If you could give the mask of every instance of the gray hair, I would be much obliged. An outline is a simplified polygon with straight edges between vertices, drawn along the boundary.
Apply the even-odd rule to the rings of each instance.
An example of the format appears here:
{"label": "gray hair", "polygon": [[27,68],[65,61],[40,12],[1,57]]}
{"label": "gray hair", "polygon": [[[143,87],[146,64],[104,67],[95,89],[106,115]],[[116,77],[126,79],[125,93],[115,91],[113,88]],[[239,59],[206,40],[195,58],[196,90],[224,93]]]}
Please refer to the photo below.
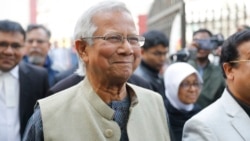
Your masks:
{"label": "gray hair", "polygon": [[[95,5],[90,8],[85,12],[82,15],[78,20],[75,27],[74,34],[74,39],[76,40],[81,38],[82,37],[92,37],[94,33],[97,29],[97,26],[93,23],[92,19],[96,14],[104,12],[107,13],[107,12],[118,11],[126,12],[130,14],[132,13],[128,10],[128,9],[124,3],[116,0],[105,0]],[[93,43],[92,40],[87,40],[88,44],[90,45]]]}

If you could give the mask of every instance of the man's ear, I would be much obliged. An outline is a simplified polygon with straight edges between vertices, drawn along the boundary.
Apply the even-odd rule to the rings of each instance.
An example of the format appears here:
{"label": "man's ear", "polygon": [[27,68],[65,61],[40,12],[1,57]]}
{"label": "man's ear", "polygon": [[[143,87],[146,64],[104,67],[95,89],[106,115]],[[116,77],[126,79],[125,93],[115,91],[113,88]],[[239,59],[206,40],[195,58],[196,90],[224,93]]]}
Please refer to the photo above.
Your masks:
{"label": "man's ear", "polygon": [[228,63],[224,63],[223,66],[224,71],[227,79],[229,79],[233,80],[234,78],[234,70],[232,66]]}
{"label": "man's ear", "polygon": [[76,40],[75,43],[75,48],[80,58],[84,60],[83,61],[85,60],[85,62],[88,57],[88,53],[86,52],[86,48],[88,44],[87,43],[86,41],[82,40]]}

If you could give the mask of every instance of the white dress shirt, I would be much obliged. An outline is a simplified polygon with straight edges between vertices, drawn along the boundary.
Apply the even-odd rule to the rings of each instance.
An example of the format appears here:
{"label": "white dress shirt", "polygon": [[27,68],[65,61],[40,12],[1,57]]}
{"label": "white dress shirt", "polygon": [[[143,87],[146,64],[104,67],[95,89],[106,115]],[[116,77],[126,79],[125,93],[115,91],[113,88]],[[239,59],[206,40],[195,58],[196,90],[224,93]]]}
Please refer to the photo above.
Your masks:
{"label": "white dress shirt", "polygon": [[19,67],[17,66],[8,72],[4,72],[0,71],[0,121],[0,141],[20,141],[21,139],[20,134],[20,130],[19,109],[19,80],[19,75],[18,73]]}

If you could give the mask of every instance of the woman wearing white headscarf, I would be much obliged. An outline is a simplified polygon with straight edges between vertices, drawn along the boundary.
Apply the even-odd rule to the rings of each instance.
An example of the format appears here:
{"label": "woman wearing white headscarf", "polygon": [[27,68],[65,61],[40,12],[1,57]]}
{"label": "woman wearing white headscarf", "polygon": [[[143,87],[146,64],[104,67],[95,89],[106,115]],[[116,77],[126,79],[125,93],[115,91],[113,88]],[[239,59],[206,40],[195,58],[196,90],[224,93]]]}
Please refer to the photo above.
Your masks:
{"label": "woman wearing white headscarf", "polygon": [[202,84],[203,82],[201,77],[197,71],[190,64],[182,62],[176,62],[178,63],[171,64],[166,70],[164,74],[165,90],[166,98],[167,98],[164,102],[169,115],[169,120],[171,129],[173,133],[173,138],[177,141],[181,141],[183,127],[185,122],[190,118],[201,110],[201,108],[196,104],[195,103],[199,96],[201,89]]}

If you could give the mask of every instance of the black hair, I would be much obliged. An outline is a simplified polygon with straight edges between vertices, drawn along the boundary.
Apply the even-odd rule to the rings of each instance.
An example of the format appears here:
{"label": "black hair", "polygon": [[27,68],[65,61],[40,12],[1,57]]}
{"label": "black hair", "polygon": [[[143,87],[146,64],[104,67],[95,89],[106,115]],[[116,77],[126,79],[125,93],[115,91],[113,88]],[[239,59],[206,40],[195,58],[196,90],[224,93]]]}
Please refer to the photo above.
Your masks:
{"label": "black hair", "polygon": [[17,22],[9,20],[0,20],[0,31],[5,32],[11,32],[15,33],[13,32],[18,32],[22,34],[24,38],[25,41],[26,36],[25,31],[21,25],[22,24],[20,24]]}
{"label": "black hair", "polygon": [[169,45],[169,41],[166,35],[162,32],[155,30],[151,30],[153,31],[149,31],[143,34],[143,35],[145,38],[145,42],[143,46],[142,47],[142,48],[147,49],[153,47],[157,45],[162,45],[167,48]]}
{"label": "black hair", "polygon": [[45,26],[38,24],[31,24],[29,25],[28,26],[26,32],[28,33],[33,30],[38,29],[43,29],[46,33],[49,39],[50,39],[51,35],[50,29],[49,31]]}
{"label": "black hair", "polygon": [[232,66],[234,67],[237,66],[237,63],[230,63],[230,61],[233,61],[238,59],[239,57],[238,47],[243,43],[249,41],[250,41],[250,30],[242,30],[244,31],[237,32],[232,35],[226,40],[224,42],[222,46],[221,54],[220,59],[220,63],[223,73],[224,78],[226,78],[225,71],[224,73],[223,67],[223,63],[228,63]]}
{"label": "black hair", "polygon": [[202,28],[198,30],[193,32],[193,38],[196,34],[201,33],[207,33],[211,38],[213,36],[212,32],[207,29],[203,28]]}

